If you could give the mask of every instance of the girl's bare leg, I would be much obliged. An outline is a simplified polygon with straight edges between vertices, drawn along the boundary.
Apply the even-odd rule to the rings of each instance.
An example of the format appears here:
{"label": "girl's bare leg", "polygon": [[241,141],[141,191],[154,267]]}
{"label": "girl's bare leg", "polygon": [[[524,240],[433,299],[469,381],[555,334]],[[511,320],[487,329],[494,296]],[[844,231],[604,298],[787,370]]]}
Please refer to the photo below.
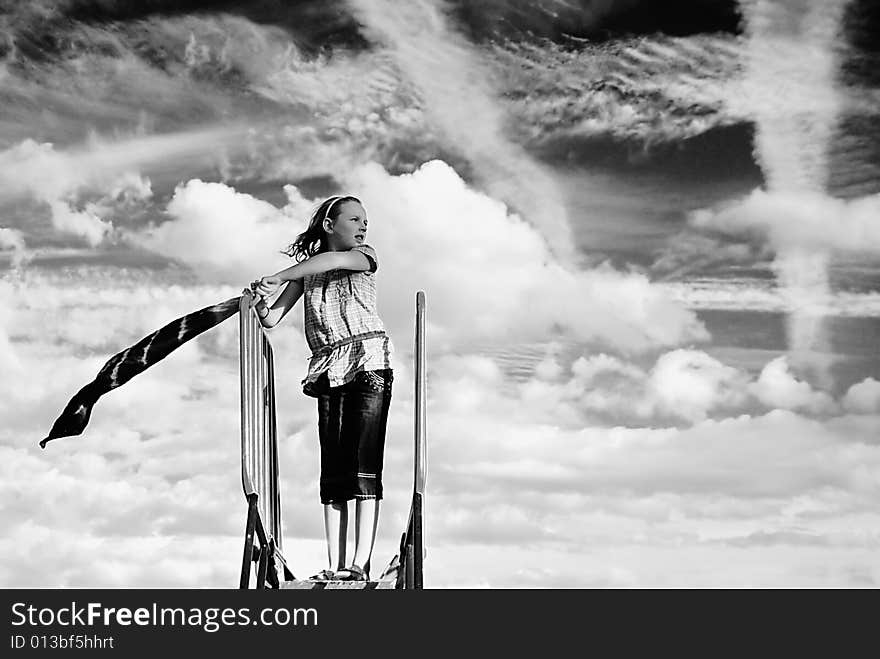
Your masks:
{"label": "girl's bare leg", "polygon": [[356,516],[355,539],[355,555],[352,562],[357,566],[368,569],[376,535],[379,513],[379,501],[375,499],[357,499],[355,508]]}
{"label": "girl's bare leg", "polygon": [[324,512],[325,532],[328,550],[328,558],[330,569],[336,571],[345,567],[348,517],[348,502],[324,504]]}

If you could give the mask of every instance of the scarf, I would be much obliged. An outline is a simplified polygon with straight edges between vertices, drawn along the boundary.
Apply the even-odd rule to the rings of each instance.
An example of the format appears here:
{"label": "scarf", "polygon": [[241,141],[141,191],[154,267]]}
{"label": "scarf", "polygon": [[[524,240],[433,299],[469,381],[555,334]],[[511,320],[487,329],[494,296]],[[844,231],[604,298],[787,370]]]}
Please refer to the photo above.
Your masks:
{"label": "scarf", "polygon": [[39,442],[41,448],[45,448],[48,442],[58,438],[82,434],[88,424],[93,406],[102,395],[124,384],[135,376],[161,360],[180,346],[235,314],[239,311],[241,296],[192,312],[169,323],[113,356],[101,368],[94,380],[82,387],[70,400],[53,425],[48,435]]}

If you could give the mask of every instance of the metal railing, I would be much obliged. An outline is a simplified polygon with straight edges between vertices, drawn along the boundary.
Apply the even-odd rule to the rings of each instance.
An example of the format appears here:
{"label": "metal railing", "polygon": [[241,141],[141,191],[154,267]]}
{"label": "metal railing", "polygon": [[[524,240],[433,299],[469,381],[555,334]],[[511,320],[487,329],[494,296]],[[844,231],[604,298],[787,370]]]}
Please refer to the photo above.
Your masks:
{"label": "metal railing", "polygon": [[273,356],[272,346],[252,306],[253,295],[248,291],[243,291],[239,308],[240,328],[241,424],[241,478],[243,491],[248,503],[248,518],[246,528],[240,587],[247,588],[249,584],[251,564],[257,561],[256,588],[263,588],[267,580],[277,588],[280,574],[293,579],[282,556],[282,521],[279,479]]}
{"label": "metal railing", "polygon": [[406,589],[423,589],[424,530],[423,517],[427,467],[426,408],[426,356],[425,333],[425,295],[423,291],[417,291],[416,299],[415,346],[414,350],[415,372],[414,411],[414,475],[412,500],[407,530],[402,536],[400,551],[401,568],[398,574],[398,587]]}

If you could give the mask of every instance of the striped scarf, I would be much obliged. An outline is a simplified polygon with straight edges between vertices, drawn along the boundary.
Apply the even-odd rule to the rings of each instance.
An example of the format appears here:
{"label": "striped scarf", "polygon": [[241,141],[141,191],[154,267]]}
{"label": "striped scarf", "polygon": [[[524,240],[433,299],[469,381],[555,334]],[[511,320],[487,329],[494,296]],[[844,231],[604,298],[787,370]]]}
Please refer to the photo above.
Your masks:
{"label": "striped scarf", "polygon": [[80,435],[88,424],[93,406],[102,395],[122,385],[138,374],[164,358],[178,347],[238,312],[241,297],[236,297],[190,313],[167,324],[109,359],[100,370],[94,380],[83,387],[73,396],[53,425],[47,437],[39,442],[43,449],[49,441],[62,437]]}

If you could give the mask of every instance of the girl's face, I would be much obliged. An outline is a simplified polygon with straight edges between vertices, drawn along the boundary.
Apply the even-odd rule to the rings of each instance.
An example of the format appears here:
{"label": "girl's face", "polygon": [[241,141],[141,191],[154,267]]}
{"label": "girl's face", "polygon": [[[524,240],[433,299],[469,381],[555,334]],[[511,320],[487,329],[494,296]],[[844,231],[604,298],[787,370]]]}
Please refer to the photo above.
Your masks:
{"label": "girl's face", "polygon": [[363,207],[357,202],[349,200],[341,203],[334,209],[339,211],[334,221],[329,219],[324,222],[324,227],[328,234],[328,243],[331,250],[338,251],[347,250],[366,242],[367,226],[367,219]]}

